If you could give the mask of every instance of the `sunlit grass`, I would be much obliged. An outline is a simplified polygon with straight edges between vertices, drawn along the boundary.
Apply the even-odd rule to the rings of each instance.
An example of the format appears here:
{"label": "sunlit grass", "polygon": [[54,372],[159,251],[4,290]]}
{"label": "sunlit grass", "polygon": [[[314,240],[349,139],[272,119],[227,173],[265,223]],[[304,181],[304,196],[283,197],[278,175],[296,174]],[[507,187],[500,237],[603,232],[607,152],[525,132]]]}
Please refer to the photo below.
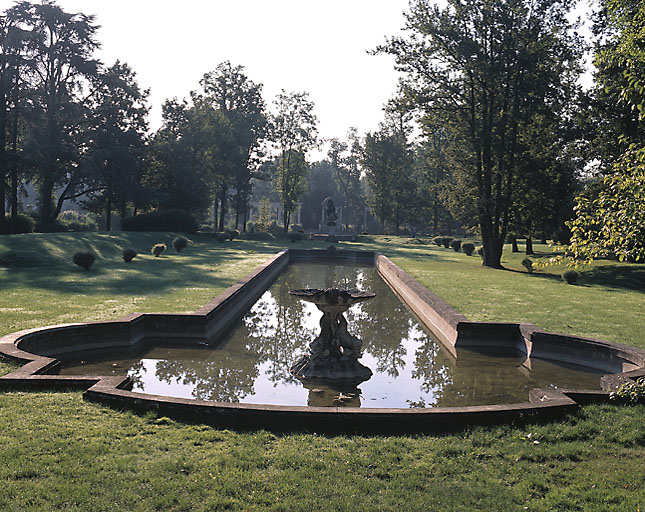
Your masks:
{"label": "sunlit grass", "polygon": [[[0,393],[0,510],[291,510],[528,510],[635,511],[644,509],[645,406],[589,406],[562,421],[521,427],[478,428],[452,434],[386,437],[324,436],[313,434],[276,435],[265,432],[239,433],[114,410],[83,401],[79,392]],[[324,243],[259,242],[246,240],[220,244],[205,236],[192,238],[191,246],[178,255],[171,248],[158,259],[148,253],[154,242],[170,243],[174,234],[61,234],[0,237],[0,256],[10,250],[34,259],[32,265],[0,268],[0,333],[55,323],[116,318],[132,311],[194,311],[283,247],[326,247]],[[482,269],[479,258],[432,246],[407,244],[405,239],[380,239],[339,246],[382,251],[473,320],[529,320],[547,329],[589,335],[643,346],[643,271],[640,266],[601,262],[583,274],[580,286],[569,286],[560,281],[556,269],[529,275],[520,264],[523,255],[506,254],[505,266],[519,272]],[[91,248],[100,255],[91,271],[84,271],[71,263],[72,252]],[[129,266],[121,260],[121,250],[133,246],[140,254]],[[0,361],[0,374],[16,367]]]}

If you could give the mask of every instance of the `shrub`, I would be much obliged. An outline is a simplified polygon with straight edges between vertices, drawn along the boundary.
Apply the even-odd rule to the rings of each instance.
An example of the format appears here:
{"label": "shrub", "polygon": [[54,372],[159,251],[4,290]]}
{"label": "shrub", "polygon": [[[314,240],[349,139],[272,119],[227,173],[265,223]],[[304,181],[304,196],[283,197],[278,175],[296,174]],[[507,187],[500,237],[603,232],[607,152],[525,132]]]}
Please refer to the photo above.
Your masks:
{"label": "shrub", "polygon": [[218,232],[216,236],[217,236],[217,240],[219,243],[223,243],[224,242],[229,238],[227,233],[225,232]]}
{"label": "shrub", "polygon": [[251,233],[255,232],[256,228],[256,226],[254,222],[250,221],[246,223],[246,231]]}
{"label": "shrub", "polygon": [[91,267],[94,262],[96,258],[94,254],[90,252],[76,252],[73,256],[73,262],[77,265],[87,270]]}
{"label": "shrub", "polygon": [[578,281],[579,277],[579,273],[572,269],[571,269],[564,271],[561,277],[568,284],[574,284]]}
{"label": "shrub", "polygon": [[459,252],[461,248],[461,240],[452,240],[450,243],[450,247],[452,247],[455,252]]}
{"label": "shrub", "polygon": [[[15,234],[26,233],[32,233],[35,228],[35,220],[31,216],[21,213],[17,216],[15,228],[13,231]],[[5,214],[7,231],[10,227],[11,218],[10,214]]]}
{"label": "shrub", "polygon": [[129,248],[124,250],[122,255],[125,262],[130,262],[137,256],[137,252],[133,249]]}
{"label": "shrub", "polygon": [[449,237],[444,237],[440,240],[442,240],[442,245],[446,248],[450,248],[450,245],[454,239]]}
{"label": "shrub", "polygon": [[361,234],[362,236],[366,236],[370,234],[366,231],[362,231]]}
{"label": "shrub", "polygon": [[443,237],[435,237],[433,240],[433,241],[437,246],[441,246],[442,245]]}
{"label": "shrub", "polygon": [[177,252],[178,253],[179,253],[188,246],[188,241],[186,238],[179,236],[174,239],[172,243],[173,246]]}
{"label": "shrub", "polygon": [[278,236],[284,233],[284,229],[280,226],[274,221],[269,226],[267,230],[270,233],[275,236]]}
{"label": "shrub", "polygon": [[299,224],[292,224],[290,227],[290,231],[302,233],[304,232],[302,226]]}
{"label": "shrub", "polygon": [[641,377],[635,381],[631,380],[624,383],[609,395],[611,400],[617,400],[634,404],[645,400],[645,378]]}
{"label": "shrub", "polygon": [[532,273],[533,269],[533,261],[529,258],[524,258],[521,262],[522,265],[526,268],[527,272]]}
{"label": "shrub", "polygon": [[176,231],[180,232],[193,233],[197,232],[199,225],[197,221],[193,215],[186,211],[178,209],[172,209],[170,210],[160,210],[135,216],[126,217],[122,222],[122,227],[123,231],[150,231],[154,232],[167,231]]}
{"label": "shrub", "polygon": [[57,219],[56,224],[55,222],[56,231],[67,232],[89,232],[98,231],[98,224],[89,214],[83,214],[69,210],[61,213]]}
{"label": "shrub", "polygon": [[166,245],[162,243],[157,243],[159,244],[156,244],[152,247],[151,252],[155,257],[159,257],[166,249]]}
{"label": "shrub", "polygon": [[461,248],[462,250],[467,256],[471,256],[475,249],[475,245],[473,243],[467,242],[462,244]]}
{"label": "shrub", "polygon": [[227,232],[226,230],[227,238],[231,241],[233,241],[235,239],[240,237],[240,232],[237,230],[228,230]]}
{"label": "shrub", "polygon": [[476,250],[477,254],[481,256],[482,258],[483,256],[483,246],[479,246]]}
{"label": "shrub", "polygon": [[292,232],[288,234],[288,237],[291,242],[301,241],[303,238],[303,237],[302,233],[298,232]]}

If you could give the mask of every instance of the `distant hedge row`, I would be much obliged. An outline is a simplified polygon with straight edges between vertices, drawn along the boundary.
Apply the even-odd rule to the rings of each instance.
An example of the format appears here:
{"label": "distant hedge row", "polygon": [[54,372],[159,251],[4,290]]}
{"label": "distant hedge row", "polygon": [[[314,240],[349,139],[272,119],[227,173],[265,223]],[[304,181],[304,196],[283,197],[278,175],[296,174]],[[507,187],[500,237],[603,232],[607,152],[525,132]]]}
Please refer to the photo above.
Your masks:
{"label": "distant hedge row", "polygon": [[129,231],[142,232],[146,231],[155,232],[176,231],[190,233],[196,233],[199,228],[199,224],[194,216],[186,211],[178,209],[173,209],[169,210],[163,210],[127,217],[123,220],[121,226],[123,231]]}

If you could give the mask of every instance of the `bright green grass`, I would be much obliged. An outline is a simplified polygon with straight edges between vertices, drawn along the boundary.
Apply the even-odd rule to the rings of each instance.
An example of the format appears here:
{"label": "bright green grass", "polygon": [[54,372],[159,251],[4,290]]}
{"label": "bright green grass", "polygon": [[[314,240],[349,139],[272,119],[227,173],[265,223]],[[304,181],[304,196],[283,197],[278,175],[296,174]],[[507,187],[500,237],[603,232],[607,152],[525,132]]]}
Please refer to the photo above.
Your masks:
{"label": "bright green grass", "polygon": [[644,406],[619,408],[608,406],[586,407],[580,414],[557,423],[516,427],[481,428],[451,435],[407,437],[329,437],[312,434],[276,435],[265,432],[243,434],[112,410],[81,401],[79,393],[11,393],[0,395],[0,478],[3,483],[0,510],[127,510],[131,511],[170,510],[274,510],[287,511],[342,510],[350,511],[393,510],[527,510],[636,511],[645,501],[645,474],[642,470],[645,436],[641,422],[645,412]]}
{"label": "bright green grass", "polygon": [[[582,276],[577,285],[568,285],[560,277],[563,267],[548,267],[529,274],[521,264],[524,254],[510,252],[510,246],[506,247],[502,263],[509,270],[499,270],[483,267],[479,255],[469,256],[430,244],[422,245],[399,243],[389,237],[377,237],[379,243],[359,244],[363,247],[381,251],[471,320],[476,321],[529,322],[549,331],[603,339],[645,348],[645,265],[601,261],[580,270]],[[533,244],[537,255],[529,257],[535,261],[553,256],[551,249],[543,244]]]}
{"label": "bright green grass", "polygon": [[[374,437],[299,434],[278,436],[265,432],[239,433],[118,411],[82,401],[79,392],[0,393],[0,510],[349,510],[424,510],[636,511],[645,509],[645,476],[642,470],[645,457],[645,407],[589,406],[560,422],[520,427],[481,428],[449,435]],[[288,243],[239,241],[219,245],[206,236],[192,237],[193,243],[178,256],[170,246],[171,234],[63,234],[0,237],[0,256],[11,250],[33,265],[0,269],[0,333],[60,322],[116,318],[132,311],[194,311]],[[403,240],[379,238],[375,241],[340,246],[380,250],[472,319],[530,321],[548,329],[602,337],[642,346],[643,272],[639,266],[602,264],[585,274],[579,286],[568,286],[553,277],[481,268],[480,259],[425,245],[404,244]],[[100,256],[88,273],[70,263],[73,252],[92,247]],[[129,265],[120,260],[121,249],[132,246],[142,254]],[[158,260],[147,253],[155,242],[164,242],[171,248]],[[523,256],[512,255],[504,264],[518,270]],[[325,247],[323,243],[302,242],[294,247]],[[0,362],[0,374],[14,367]]]}

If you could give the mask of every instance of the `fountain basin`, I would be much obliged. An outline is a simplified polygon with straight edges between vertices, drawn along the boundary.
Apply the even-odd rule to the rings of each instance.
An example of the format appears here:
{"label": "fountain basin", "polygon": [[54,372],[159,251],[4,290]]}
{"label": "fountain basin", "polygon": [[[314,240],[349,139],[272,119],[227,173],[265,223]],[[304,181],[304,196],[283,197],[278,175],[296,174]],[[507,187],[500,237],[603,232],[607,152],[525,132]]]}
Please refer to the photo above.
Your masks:
{"label": "fountain basin", "polygon": [[[230,403],[152,395],[128,390],[132,384],[128,378],[117,376],[68,376],[55,374],[60,367],[58,356],[79,350],[136,346],[145,340],[155,339],[157,343],[196,343],[219,336],[249,308],[290,261],[329,258],[325,251],[282,251],[259,269],[205,307],[190,315],[172,315],[134,314],[117,321],[52,327],[11,334],[0,339],[0,349],[4,355],[27,364],[18,370],[0,379],[2,388],[51,385],[87,387],[84,398],[120,407],[156,411],[169,416],[210,422],[221,426],[245,428],[270,428],[278,430],[310,429],[318,431],[415,431],[445,429],[480,423],[494,423],[557,415],[575,409],[578,402],[606,398],[606,393],[599,389],[537,389],[530,392],[529,400],[520,403],[454,407],[420,408],[384,407],[372,409],[354,409],[343,406],[331,407]],[[643,373],[645,356],[642,350],[602,341],[547,333],[527,324],[483,324],[469,322],[382,255],[337,251],[335,260],[373,262],[378,272],[427,328],[440,340],[445,351],[456,356],[463,350],[482,350],[499,349],[561,361],[582,363],[605,373],[622,374],[617,378],[630,378]]]}

